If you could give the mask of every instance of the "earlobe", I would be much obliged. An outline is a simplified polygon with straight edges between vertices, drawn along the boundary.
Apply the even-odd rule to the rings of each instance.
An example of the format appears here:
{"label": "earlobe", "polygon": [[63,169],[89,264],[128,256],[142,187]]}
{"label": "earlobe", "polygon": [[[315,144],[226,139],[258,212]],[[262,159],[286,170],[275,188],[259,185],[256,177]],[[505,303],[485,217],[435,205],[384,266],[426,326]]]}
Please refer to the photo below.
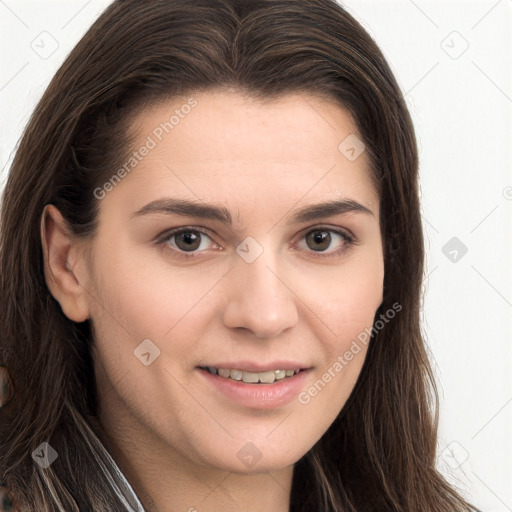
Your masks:
{"label": "earlobe", "polygon": [[41,217],[40,230],[44,261],[44,270],[46,283],[52,295],[59,303],[64,314],[71,320],[75,322],[83,322],[89,318],[89,308],[85,291],[76,275],[75,271],[78,267],[80,255],[77,242],[73,237],[65,220],[60,212],[54,205],[48,204],[44,209]]}

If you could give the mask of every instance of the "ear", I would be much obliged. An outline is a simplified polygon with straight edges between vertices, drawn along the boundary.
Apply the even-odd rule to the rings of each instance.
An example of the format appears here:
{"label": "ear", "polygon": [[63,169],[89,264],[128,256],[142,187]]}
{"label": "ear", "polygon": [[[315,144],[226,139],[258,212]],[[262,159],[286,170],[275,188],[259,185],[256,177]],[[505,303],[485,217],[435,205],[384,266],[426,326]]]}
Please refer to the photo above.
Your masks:
{"label": "ear", "polygon": [[44,209],[41,218],[40,230],[44,259],[44,268],[46,283],[52,295],[59,303],[64,314],[71,320],[75,322],[83,322],[89,318],[89,307],[87,299],[87,293],[78,280],[75,272],[79,267],[78,263],[86,263],[80,260],[81,254],[78,243],[72,234],[65,220],[60,212],[54,205],[48,204]]}

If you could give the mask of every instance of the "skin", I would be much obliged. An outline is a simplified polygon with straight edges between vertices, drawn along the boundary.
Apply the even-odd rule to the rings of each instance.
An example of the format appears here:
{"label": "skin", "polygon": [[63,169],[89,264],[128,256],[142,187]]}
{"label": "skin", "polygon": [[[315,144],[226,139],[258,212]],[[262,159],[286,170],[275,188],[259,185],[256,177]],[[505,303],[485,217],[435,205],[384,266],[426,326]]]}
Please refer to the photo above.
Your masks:
{"label": "skin", "polygon": [[[264,104],[235,90],[213,90],[194,95],[198,105],[118,184],[100,202],[99,229],[93,240],[75,240],[69,233],[56,207],[46,207],[41,226],[48,286],[67,317],[76,322],[91,319],[95,335],[94,357],[100,404],[97,425],[103,439],[148,511],[262,511],[283,512],[288,511],[294,464],[319,440],[337,416],[352,390],[364,363],[365,347],[307,405],[295,400],[271,410],[235,404],[207,382],[196,366],[220,361],[298,359],[310,368],[302,390],[310,388],[349,347],[360,332],[372,326],[376,310],[382,302],[384,267],[379,218],[379,197],[372,181],[366,152],[352,162],[337,149],[341,141],[358,130],[345,108],[319,97],[290,94]],[[148,203],[166,196],[227,207],[233,219],[232,227],[215,220],[159,212],[134,218],[132,214]],[[156,104],[138,114],[130,129],[136,137],[133,150],[142,146],[154,129],[189,98],[185,97]],[[302,206],[349,198],[367,207],[372,213],[354,211],[288,225],[287,221]],[[175,236],[156,244],[155,239],[171,229],[186,226],[208,230],[193,258],[185,259]],[[331,244],[324,248],[305,238],[315,228],[348,231],[357,242],[352,245],[331,230]],[[248,235],[254,238],[264,251],[253,263],[247,263],[235,250]],[[161,354],[147,367],[133,354],[143,339],[151,339]],[[236,455],[250,441],[261,453],[260,461],[249,468]]]}

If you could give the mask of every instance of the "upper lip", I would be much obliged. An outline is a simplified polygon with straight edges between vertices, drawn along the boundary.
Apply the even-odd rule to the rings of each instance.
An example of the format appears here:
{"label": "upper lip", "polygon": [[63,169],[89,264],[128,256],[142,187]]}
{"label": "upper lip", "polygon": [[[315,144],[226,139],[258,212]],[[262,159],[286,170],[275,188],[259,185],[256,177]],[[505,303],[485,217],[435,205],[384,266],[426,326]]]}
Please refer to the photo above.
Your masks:
{"label": "upper lip", "polygon": [[250,361],[244,360],[245,361],[223,362],[208,364],[201,367],[205,368],[208,367],[217,369],[221,368],[228,369],[236,369],[244,371],[258,373],[256,372],[261,372],[279,370],[288,370],[309,369],[310,367],[301,362],[297,362],[288,360],[279,360],[266,363]]}

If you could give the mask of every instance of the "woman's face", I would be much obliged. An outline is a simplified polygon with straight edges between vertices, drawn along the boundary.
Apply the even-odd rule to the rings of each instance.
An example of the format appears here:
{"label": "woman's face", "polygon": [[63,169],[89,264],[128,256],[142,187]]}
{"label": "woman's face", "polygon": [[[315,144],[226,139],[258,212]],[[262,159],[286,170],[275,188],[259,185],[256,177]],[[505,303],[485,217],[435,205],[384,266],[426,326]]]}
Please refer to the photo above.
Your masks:
{"label": "woman's face", "polygon": [[[81,283],[95,335],[94,354],[102,423],[115,437],[135,439],[148,458],[164,453],[192,463],[238,472],[270,471],[292,465],[312,447],[334,421],[352,391],[364,361],[367,347],[359,342],[357,352],[352,341],[373,325],[374,316],[382,300],[384,269],[379,217],[379,198],[371,179],[369,164],[352,119],[344,109],[319,97],[291,94],[264,104],[237,92],[215,90],[158,104],[138,115],[132,127],[136,138],[123,172],[113,169],[111,182],[94,193],[100,199],[99,228],[87,254],[73,271]],[[205,367],[220,369],[221,375],[213,375]],[[286,378],[286,370],[304,370]]]}

